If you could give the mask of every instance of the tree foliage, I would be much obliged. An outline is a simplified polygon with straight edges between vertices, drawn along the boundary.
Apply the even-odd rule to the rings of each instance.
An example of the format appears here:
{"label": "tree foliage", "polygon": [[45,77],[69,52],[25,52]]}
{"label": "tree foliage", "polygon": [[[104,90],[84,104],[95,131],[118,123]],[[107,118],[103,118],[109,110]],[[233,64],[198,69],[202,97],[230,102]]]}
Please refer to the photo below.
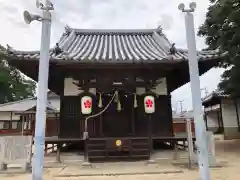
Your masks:
{"label": "tree foliage", "polygon": [[6,50],[0,44],[0,104],[3,103],[19,100],[34,96],[36,87],[36,83],[34,81],[27,79],[24,76],[19,70],[15,68],[10,66],[5,60],[6,58],[3,52]]}
{"label": "tree foliage", "polygon": [[226,70],[222,76],[222,80],[219,84],[219,88],[225,92],[234,96],[240,96],[240,82],[239,84],[240,76],[240,0],[210,0],[211,4],[206,15],[206,19],[203,25],[199,27],[198,35],[206,38],[206,44],[208,45],[208,49],[218,49],[222,52],[228,52],[226,56],[222,60],[218,66],[226,68]]}

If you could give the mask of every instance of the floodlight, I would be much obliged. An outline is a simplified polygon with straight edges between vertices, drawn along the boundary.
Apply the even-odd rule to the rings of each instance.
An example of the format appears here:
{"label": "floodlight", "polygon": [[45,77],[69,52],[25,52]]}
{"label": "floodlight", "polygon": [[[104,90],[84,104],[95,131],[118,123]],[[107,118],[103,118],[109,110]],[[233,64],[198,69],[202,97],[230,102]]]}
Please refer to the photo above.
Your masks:
{"label": "floodlight", "polygon": [[190,2],[189,8],[194,11],[196,7],[196,2],[192,2],[191,4]]}
{"label": "floodlight", "polygon": [[180,3],[182,4],[179,4],[178,9],[182,11],[186,8],[185,7],[184,3]]}

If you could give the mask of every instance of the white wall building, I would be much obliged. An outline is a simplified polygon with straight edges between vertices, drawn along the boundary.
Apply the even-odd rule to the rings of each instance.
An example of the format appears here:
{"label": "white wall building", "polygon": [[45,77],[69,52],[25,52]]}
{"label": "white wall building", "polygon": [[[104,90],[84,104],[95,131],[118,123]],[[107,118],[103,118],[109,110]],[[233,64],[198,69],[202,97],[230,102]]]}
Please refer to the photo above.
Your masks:
{"label": "white wall building", "polygon": [[223,134],[225,139],[233,139],[240,138],[240,123],[239,118],[240,112],[239,103],[240,101],[238,99],[234,99],[220,91],[215,91],[217,92],[213,92],[208,96],[203,99],[204,110],[205,114],[205,118],[207,126],[207,129],[212,131],[216,133],[221,133]]}
{"label": "white wall building", "polygon": [[[17,129],[22,128],[22,123],[23,119],[21,118],[22,114],[27,111],[32,109],[36,107],[36,102],[37,98],[35,97],[31,97],[33,98],[29,98],[13,102],[6,103],[2,104],[0,104],[0,130],[13,129]],[[60,101],[59,96],[51,92],[49,92],[48,95],[48,106],[47,104],[48,109],[54,110],[55,111],[59,111],[60,109]],[[25,124],[27,123],[26,121],[24,126],[28,126]]]}

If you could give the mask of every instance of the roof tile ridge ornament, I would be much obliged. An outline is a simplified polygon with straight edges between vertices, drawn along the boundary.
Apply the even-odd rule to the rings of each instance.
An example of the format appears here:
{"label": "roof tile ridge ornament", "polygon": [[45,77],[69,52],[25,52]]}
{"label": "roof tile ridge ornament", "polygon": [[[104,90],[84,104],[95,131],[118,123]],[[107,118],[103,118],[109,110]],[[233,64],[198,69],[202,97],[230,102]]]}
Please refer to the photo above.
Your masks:
{"label": "roof tile ridge ornament", "polygon": [[177,50],[175,46],[175,44],[174,42],[169,50],[169,52],[171,55],[175,55],[177,52]]}
{"label": "roof tile ridge ornament", "polygon": [[5,52],[3,53],[11,54],[15,54],[13,53],[17,51],[12,48],[14,47],[11,47],[11,46],[7,44],[7,47]]}
{"label": "roof tile ridge ornament", "polygon": [[63,50],[59,47],[59,43],[56,43],[56,45],[53,51],[56,56],[63,52]]}
{"label": "roof tile ridge ornament", "polygon": [[67,60],[71,59],[69,55],[70,53],[66,50],[69,49],[65,46],[69,46],[66,44],[68,44],[70,39],[71,39],[71,36],[75,36],[76,34],[76,29],[69,27],[71,26],[66,25],[65,28],[65,34],[64,32],[63,36],[67,36],[67,37],[64,41],[64,42],[59,43],[61,42],[56,43],[56,45],[54,49],[54,52],[55,56],[60,57],[62,54],[64,58],[66,60]]}
{"label": "roof tile ridge ornament", "polygon": [[[156,30],[154,30],[152,35],[155,40],[158,45],[158,46],[162,47],[162,48],[166,54],[167,55],[168,55],[171,53],[169,52],[171,47],[172,47],[172,45],[166,36],[162,31],[157,32],[159,31],[158,30],[157,28]],[[158,33],[160,32],[162,33]]]}
{"label": "roof tile ridge ornament", "polygon": [[[11,46],[7,44],[7,47],[5,52],[4,53],[8,55],[29,55],[40,54],[40,51],[38,50],[31,50],[33,51],[27,50],[29,51],[21,50],[17,50],[15,49]],[[51,48],[49,52],[51,53],[53,50],[53,48]]]}
{"label": "roof tile ridge ornament", "polygon": [[65,25],[64,29],[65,27],[65,33],[62,35],[69,35],[73,29],[68,25]]}
{"label": "roof tile ridge ornament", "polygon": [[165,35],[163,34],[163,30],[161,26],[162,25],[159,25],[156,30],[156,32],[157,32],[161,35]]}

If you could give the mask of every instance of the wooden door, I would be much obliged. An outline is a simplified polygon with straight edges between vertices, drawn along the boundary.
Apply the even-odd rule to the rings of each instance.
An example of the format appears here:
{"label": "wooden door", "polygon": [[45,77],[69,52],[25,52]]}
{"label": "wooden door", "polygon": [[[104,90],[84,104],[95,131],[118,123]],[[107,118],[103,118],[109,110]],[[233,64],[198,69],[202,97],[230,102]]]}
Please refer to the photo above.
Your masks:
{"label": "wooden door", "polygon": [[60,118],[59,137],[62,138],[80,138],[81,134],[80,133],[80,127],[81,107],[80,100],[79,96],[64,96],[62,97],[61,98],[61,103]]}
{"label": "wooden door", "polygon": [[[133,109],[133,100],[132,96],[128,96],[122,95],[119,97],[121,105],[121,110],[117,112],[117,102],[112,102],[108,108],[103,114],[102,117],[102,121],[103,135],[109,137],[116,137],[131,136],[133,127],[132,126],[132,121],[133,115],[132,117]],[[112,96],[107,95],[103,95],[103,102],[104,108],[109,103],[112,98]]]}

